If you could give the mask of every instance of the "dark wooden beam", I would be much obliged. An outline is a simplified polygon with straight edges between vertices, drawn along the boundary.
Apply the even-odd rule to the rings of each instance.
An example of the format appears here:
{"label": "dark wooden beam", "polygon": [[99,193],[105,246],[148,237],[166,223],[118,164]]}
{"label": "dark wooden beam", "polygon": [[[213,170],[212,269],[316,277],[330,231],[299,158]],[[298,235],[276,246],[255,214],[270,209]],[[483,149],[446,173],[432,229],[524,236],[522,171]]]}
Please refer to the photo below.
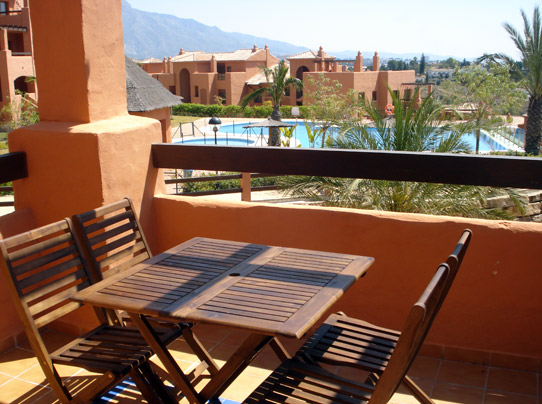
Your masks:
{"label": "dark wooden beam", "polygon": [[25,152],[15,152],[2,155],[0,155],[0,183],[3,183],[27,177],[28,175],[27,171],[26,156]]}
{"label": "dark wooden beam", "polygon": [[160,144],[153,144],[152,149],[153,163],[156,168],[176,168],[221,171],[270,173],[277,175],[299,175],[423,182],[522,188],[542,189],[542,158],[430,153],[321,149],[304,149],[261,147],[212,146]]}

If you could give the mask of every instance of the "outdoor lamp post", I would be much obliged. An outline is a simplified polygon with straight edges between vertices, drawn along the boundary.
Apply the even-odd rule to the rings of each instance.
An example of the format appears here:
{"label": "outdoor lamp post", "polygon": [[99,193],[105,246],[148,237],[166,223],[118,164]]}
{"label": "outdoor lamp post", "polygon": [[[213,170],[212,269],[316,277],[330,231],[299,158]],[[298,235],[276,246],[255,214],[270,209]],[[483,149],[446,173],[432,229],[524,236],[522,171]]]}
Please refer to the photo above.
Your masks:
{"label": "outdoor lamp post", "polygon": [[209,125],[214,125],[213,129],[214,133],[215,141],[215,146],[217,143],[217,131],[218,131],[221,124],[222,123],[220,119],[216,117],[212,117],[209,121]]}

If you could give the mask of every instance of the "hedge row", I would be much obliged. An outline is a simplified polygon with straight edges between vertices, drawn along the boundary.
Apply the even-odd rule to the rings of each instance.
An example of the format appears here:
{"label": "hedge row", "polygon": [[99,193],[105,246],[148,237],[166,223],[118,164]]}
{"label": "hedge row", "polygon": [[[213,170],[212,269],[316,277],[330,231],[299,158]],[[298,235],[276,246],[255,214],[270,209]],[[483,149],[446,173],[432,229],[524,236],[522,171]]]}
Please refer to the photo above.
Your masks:
{"label": "hedge row", "polygon": [[[232,179],[230,180],[223,180],[199,182],[184,184],[183,191],[187,193],[191,192],[195,192],[219,190],[226,190],[240,188],[242,182],[238,179]],[[251,179],[251,186],[254,187],[270,185],[276,185],[280,177],[260,177]],[[239,174],[233,172],[226,172],[219,175],[224,175]],[[211,176],[212,177],[217,175],[213,174],[209,174],[207,175],[203,175],[203,177]]]}
{"label": "hedge row", "polygon": [[[212,116],[221,117],[236,117],[259,118],[266,118],[270,116],[272,112],[272,106],[265,105],[263,106],[248,106],[243,109],[237,105],[220,105],[216,104],[208,105],[188,103],[183,103],[172,108],[173,115],[189,116],[212,117]],[[283,118],[292,118],[291,109],[292,111],[292,106],[281,106],[281,113]],[[303,118],[306,114],[306,107],[299,106],[301,118]]]}

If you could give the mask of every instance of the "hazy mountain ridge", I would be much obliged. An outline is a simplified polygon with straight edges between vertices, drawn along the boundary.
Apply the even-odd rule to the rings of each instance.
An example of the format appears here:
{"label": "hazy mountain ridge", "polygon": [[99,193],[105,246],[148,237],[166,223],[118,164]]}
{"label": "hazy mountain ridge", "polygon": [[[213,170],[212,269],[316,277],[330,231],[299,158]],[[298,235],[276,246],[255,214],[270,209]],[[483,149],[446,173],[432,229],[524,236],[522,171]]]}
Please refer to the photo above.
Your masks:
{"label": "hazy mountain ridge", "polygon": [[[293,45],[286,42],[273,40],[246,34],[225,32],[215,26],[209,26],[190,19],[180,18],[172,15],[148,12],[134,9],[126,0],[122,0],[122,13],[124,32],[125,52],[127,56],[137,59],[144,59],[152,57],[160,59],[164,57],[177,55],[181,47],[187,51],[194,50],[209,52],[227,52],[242,49],[252,48],[254,43],[262,49],[267,43],[273,56],[283,57],[300,53],[306,51],[306,47]],[[421,58],[421,53],[407,53],[401,54],[379,51],[380,59],[398,58],[403,59]],[[335,51],[324,49],[330,54],[340,59],[355,59],[358,50]],[[372,64],[373,51],[362,51],[365,65]],[[450,56],[427,54],[424,55],[431,60],[444,60]]]}
{"label": "hazy mountain ridge", "polygon": [[127,1],[123,0],[122,5],[122,12],[124,31],[125,52],[127,56],[139,59],[153,57],[161,59],[167,56],[173,56],[179,53],[180,48],[187,50],[199,50],[207,52],[225,52],[251,48],[255,44],[262,48],[268,44],[273,55],[277,56],[284,55],[291,55],[303,52],[309,48],[292,45],[288,43],[239,33],[227,33],[218,28],[202,24],[192,19],[183,19],[172,15],[146,12],[132,8]]}

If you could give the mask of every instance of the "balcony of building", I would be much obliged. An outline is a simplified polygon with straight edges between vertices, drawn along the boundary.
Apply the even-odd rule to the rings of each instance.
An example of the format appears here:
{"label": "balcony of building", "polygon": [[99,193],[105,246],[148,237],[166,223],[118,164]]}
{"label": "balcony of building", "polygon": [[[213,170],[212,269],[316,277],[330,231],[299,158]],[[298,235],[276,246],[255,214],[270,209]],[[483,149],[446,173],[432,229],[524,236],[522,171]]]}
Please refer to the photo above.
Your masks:
{"label": "balcony of building", "polygon": [[[370,256],[376,261],[364,278],[355,283],[331,309],[387,327],[401,329],[409,309],[464,228],[470,228],[474,235],[463,265],[411,373],[437,403],[541,403],[542,317],[540,254],[542,230],[541,224],[297,205],[282,205],[165,195],[164,169],[187,169],[376,179],[542,189],[542,159],[532,158],[360,151],[241,147],[199,146],[162,144],[162,131],[158,120],[127,115],[120,1],[62,0],[55,2],[34,2],[32,17],[37,72],[40,85],[40,123],[9,133],[10,154],[0,157],[0,183],[13,181],[16,211],[0,217],[0,237],[5,238],[129,196],[133,201],[154,255],[195,236]],[[0,402],[24,404],[54,402],[54,397],[26,340],[5,283],[0,282]],[[239,402],[277,365],[270,352],[265,352],[222,396]],[[195,330],[219,362],[225,360],[238,340],[240,331],[196,326]],[[84,310],[44,331],[46,341],[54,346],[62,343],[65,333],[78,334],[96,323],[94,317]],[[176,343],[174,355],[185,370],[195,363],[182,340]],[[61,368],[68,383],[84,384],[89,375],[84,371]],[[134,388],[123,389],[124,402],[142,402]],[[75,51],[83,57],[60,60],[49,56]],[[414,398],[404,394],[395,397],[397,403],[414,403]],[[76,35],[65,36],[64,22],[69,21]],[[303,341],[285,341],[291,351]],[[73,80],[65,80],[65,71],[73,72]]]}
{"label": "balcony of building", "polygon": [[[474,237],[463,266],[424,347],[410,373],[437,403],[541,403],[541,336],[540,261],[537,247],[542,240],[541,224],[306,206],[238,202],[155,193],[141,211],[142,221],[156,253],[196,236],[373,256],[377,260],[366,276],[354,285],[332,309],[388,327],[400,329],[408,308],[462,229],[472,228]],[[316,175],[346,176],[540,188],[541,160],[525,158],[364,152],[271,149],[156,144],[148,147],[151,171],[167,168],[181,168]],[[52,395],[36,361],[22,337],[18,334],[15,346],[0,355],[0,396],[11,397],[14,403],[53,403]],[[279,363],[270,350],[264,353],[223,395],[224,400],[242,401]],[[216,329],[205,326],[195,330],[219,361],[225,361],[239,339],[240,330]],[[9,167],[12,178],[30,182],[36,173],[26,173],[23,154],[14,154]],[[196,359],[181,341],[176,343],[174,355],[186,369],[195,365]],[[405,404],[417,401],[405,391],[399,391],[392,402]],[[48,331],[53,344],[62,342],[62,334],[54,329]],[[285,344],[293,351],[303,341],[285,340]],[[127,400],[141,400],[129,389],[123,392]],[[75,380],[85,373],[67,374]],[[66,330],[66,324],[60,324],[57,329]],[[339,373],[346,375],[347,370],[338,368]]]}

